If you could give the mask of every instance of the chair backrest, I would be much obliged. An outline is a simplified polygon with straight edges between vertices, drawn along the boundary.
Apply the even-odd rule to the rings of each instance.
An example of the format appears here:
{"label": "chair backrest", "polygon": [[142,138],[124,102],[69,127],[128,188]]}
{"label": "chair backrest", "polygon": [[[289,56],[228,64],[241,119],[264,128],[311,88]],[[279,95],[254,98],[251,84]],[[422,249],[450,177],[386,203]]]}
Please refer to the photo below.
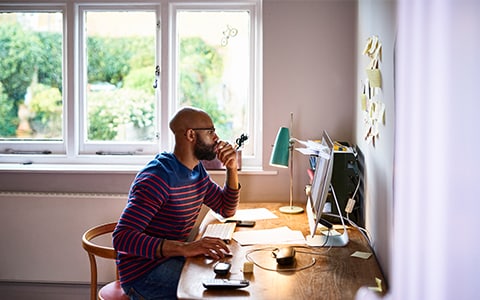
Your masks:
{"label": "chair backrest", "polygon": [[[117,222],[113,222],[96,226],[89,229],[83,234],[82,239],[82,246],[88,253],[89,258],[90,262],[91,278],[91,300],[97,299],[97,271],[96,256],[109,259],[116,259],[117,253],[113,247],[104,246],[96,244],[91,240],[95,238],[107,234],[111,234],[114,230],[116,226]],[[116,275],[118,281],[118,271]]]}

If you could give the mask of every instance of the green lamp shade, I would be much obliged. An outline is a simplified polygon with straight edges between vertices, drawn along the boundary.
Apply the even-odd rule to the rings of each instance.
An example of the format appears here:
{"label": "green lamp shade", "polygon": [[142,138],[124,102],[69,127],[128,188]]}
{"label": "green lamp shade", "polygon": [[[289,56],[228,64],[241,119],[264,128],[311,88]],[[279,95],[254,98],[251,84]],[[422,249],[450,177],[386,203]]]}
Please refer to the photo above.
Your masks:
{"label": "green lamp shade", "polygon": [[278,132],[276,138],[273,148],[270,161],[270,166],[283,167],[288,167],[289,163],[290,137],[289,129],[285,127],[281,127]]}

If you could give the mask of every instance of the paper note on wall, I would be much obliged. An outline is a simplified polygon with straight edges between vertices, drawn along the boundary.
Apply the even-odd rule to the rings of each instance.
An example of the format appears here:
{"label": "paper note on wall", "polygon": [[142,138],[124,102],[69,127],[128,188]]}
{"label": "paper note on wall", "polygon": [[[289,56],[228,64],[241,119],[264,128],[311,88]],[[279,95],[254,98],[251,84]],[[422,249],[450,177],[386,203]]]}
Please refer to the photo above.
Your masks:
{"label": "paper note on wall", "polygon": [[[382,91],[382,74],[380,68],[380,62],[382,58],[382,45],[378,36],[370,36],[367,40],[363,50],[363,54],[369,57],[370,61],[366,67],[366,72],[367,78],[361,96],[361,102],[362,110],[364,113],[364,123],[365,127],[364,132],[364,137],[367,143],[371,143],[374,144],[375,140],[380,134],[379,124],[385,124],[385,105],[382,100],[380,95]],[[368,85],[368,91],[366,88]]]}
{"label": "paper note on wall", "polygon": [[381,71],[378,69],[366,69],[367,76],[369,80],[371,87],[379,87],[379,89],[382,85]]}

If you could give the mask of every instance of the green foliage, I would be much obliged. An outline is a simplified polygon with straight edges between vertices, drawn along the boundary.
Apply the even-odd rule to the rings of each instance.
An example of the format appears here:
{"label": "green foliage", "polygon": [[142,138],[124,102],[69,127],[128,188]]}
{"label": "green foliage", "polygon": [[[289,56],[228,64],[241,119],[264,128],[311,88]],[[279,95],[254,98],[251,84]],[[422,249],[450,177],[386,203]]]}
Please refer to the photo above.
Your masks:
{"label": "green foliage", "polygon": [[180,70],[181,74],[180,83],[180,88],[183,93],[180,103],[193,103],[199,98],[214,98],[214,92],[211,88],[220,82],[220,76],[223,71],[223,63],[221,58],[215,49],[204,42],[201,38],[195,37],[191,38],[182,39],[180,43]]}
{"label": "green foliage", "polygon": [[6,138],[15,137],[16,133],[16,129],[18,125],[18,119],[16,113],[17,111],[14,105],[14,101],[9,100],[7,95],[4,91],[2,83],[0,81],[0,137]]}
{"label": "green foliage", "polygon": [[62,138],[62,95],[58,88],[40,84],[32,85],[32,98],[28,104],[29,107],[32,114],[30,122],[32,124],[32,128],[38,137],[51,138]]}
{"label": "green foliage", "polygon": [[124,87],[127,88],[141,90],[149,94],[154,95],[156,90],[153,87],[153,81],[154,76],[153,75],[152,66],[148,66],[130,71],[130,72],[125,78],[124,83]]}
{"label": "green foliage", "polygon": [[127,63],[129,58],[126,52],[124,52],[121,44],[122,40],[108,38],[92,37],[87,40],[88,54],[88,82],[107,82],[116,85],[123,80],[123,77],[129,72],[130,67]]}
{"label": "green foliage", "polygon": [[62,44],[63,46],[62,35],[59,33],[50,33],[40,32],[37,33],[41,46],[42,51],[38,55],[38,62],[37,66],[38,70],[38,82],[58,89],[62,92]]}
{"label": "green foliage", "polygon": [[36,35],[29,32],[24,31],[19,25],[6,23],[0,26],[0,82],[3,84],[4,90],[8,97],[15,102],[15,107],[23,100],[27,89],[32,80],[40,51],[39,39]]}
{"label": "green foliage", "polygon": [[[61,137],[61,105],[52,104],[62,100],[58,89],[61,88],[62,68],[62,43],[60,34],[35,33],[22,29],[18,24],[4,24],[0,25],[0,81],[3,85],[6,97],[2,97],[0,105],[3,120],[0,129],[0,137],[15,137],[18,124],[18,107],[24,100],[27,89],[32,83],[38,80],[50,86],[55,86],[56,93],[41,91],[31,104],[35,115],[32,121],[40,131]],[[38,86],[44,90],[51,89],[44,86]]]}
{"label": "green foliage", "polygon": [[117,38],[91,37],[87,40],[88,52],[88,82],[107,82],[118,86],[122,84],[125,77],[132,68],[150,66],[152,77],[154,73],[154,69],[153,65],[155,49],[147,46],[154,45],[153,38]]}
{"label": "green foliage", "polygon": [[[133,68],[138,68],[147,67],[152,68],[155,63],[155,45],[154,38],[144,37],[131,37],[127,39],[127,44],[129,48],[130,56],[129,65]],[[155,69],[151,69],[151,73],[152,75]]]}
{"label": "green foliage", "polygon": [[118,130],[118,119],[113,113],[108,110],[106,103],[102,103],[93,108],[89,111],[88,140],[97,140],[106,141],[113,140],[117,136]]}
{"label": "green foliage", "polygon": [[115,140],[120,131],[120,126],[126,124],[131,123],[135,128],[140,129],[145,133],[144,140],[153,138],[155,116],[154,101],[154,97],[142,91],[131,90],[123,88],[115,91],[91,92],[88,95],[89,110],[88,111],[89,120],[88,129],[88,139],[103,141]]}
{"label": "green foliage", "polygon": [[[113,84],[118,88],[114,91],[96,92],[88,92],[88,139],[106,141],[119,139],[120,127],[127,123],[138,129],[144,130],[142,139],[152,138],[155,128],[155,113],[153,81],[155,68],[154,45],[154,38],[137,37],[119,38],[89,37],[87,41],[88,49],[88,82],[104,82]],[[0,137],[15,137],[18,124],[18,105],[23,102],[28,87],[32,85],[32,99],[28,104],[32,114],[31,125],[38,135],[49,138],[62,136],[62,35],[57,33],[36,33],[24,30],[19,25],[0,24],[0,87],[3,83],[3,93],[0,89]],[[190,105],[202,108],[210,114],[220,135],[226,134],[229,130],[230,115],[226,114],[215,100],[223,91],[221,76],[223,72],[223,61],[217,50],[199,38],[192,37],[180,41],[180,105]]]}
{"label": "green foliage", "polygon": [[181,39],[180,44],[180,105],[189,105],[201,108],[208,112],[212,118],[220,136],[227,135],[230,129],[228,120],[232,117],[219,107],[216,97],[223,92],[222,87],[221,76],[223,72],[223,59],[215,48],[206,44],[201,38],[196,37]]}

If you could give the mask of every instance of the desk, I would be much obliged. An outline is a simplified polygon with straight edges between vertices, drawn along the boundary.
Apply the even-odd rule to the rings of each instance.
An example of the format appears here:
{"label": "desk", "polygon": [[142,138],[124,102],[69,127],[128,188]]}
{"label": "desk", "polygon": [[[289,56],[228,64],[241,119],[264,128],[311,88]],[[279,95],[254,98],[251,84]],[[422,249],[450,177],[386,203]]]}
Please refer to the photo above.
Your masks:
{"label": "desk", "polygon": [[[245,254],[253,249],[263,248],[267,245],[241,246],[233,239],[229,246],[234,256],[224,260],[232,264],[230,274],[224,278],[241,279],[247,279],[251,282],[249,287],[235,290],[207,290],[201,285],[204,279],[214,278],[213,266],[215,262],[203,257],[195,257],[187,259],[180,278],[177,294],[179,299],[201,299],[205,298],[228,299],[326,299],[354,299],[358,289],[363,286],[376,286],[376,277],[382,280],[382,289],[385,294],[386,287],[384,279],[375,256],[373,255],[366,260],[350,256],[356,251],[371,252],[367,242],[361,233],[356,228],[348,228],[349,242],[348,247],[336,248],[312,248],[314,252],[322,253],[318,255],[296,253],[297,265],[305,264],[305,260],[311,261],[313,256],[316,261],[315,266],[299,271],[280,272],[270,271],[254,266],[254,272],[249,274],[242,272],[243,265],[246,260]],[[241,203],[238,209],[257,208],[267,208],[280,218],[275,219],[259,220],[253,228],[239,227],[235,230],[249,230],[275,228],[287,225],[291,230],[299,230],[307,235],[309,231],[306,213],[290,215],[280,213],[279,208],[283,205],[276,203]],[[259,251],[251,254],[259,265],[268,264],[276,261],[271,256],[271,252]]]}

